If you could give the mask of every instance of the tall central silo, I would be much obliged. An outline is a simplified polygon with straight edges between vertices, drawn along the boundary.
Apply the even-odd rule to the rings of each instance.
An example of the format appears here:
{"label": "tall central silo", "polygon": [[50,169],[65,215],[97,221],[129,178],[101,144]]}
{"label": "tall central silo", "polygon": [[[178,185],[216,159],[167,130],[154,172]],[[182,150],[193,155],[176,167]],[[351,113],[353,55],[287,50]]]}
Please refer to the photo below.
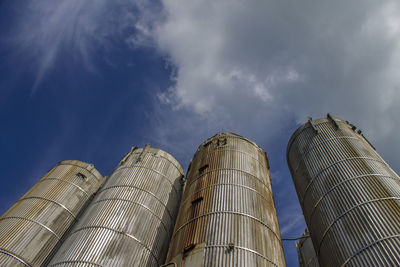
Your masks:
{"label": "tall central silo", "polygon": [[288,163],[303,212],[319,262],[321,266],[400,266],[400,178],[377,153],[373,147],[355,127],[349,123],[328,114],[326,119],[310,120],[296,130],[289,142],[287,150],[287,157]]}
{"label": "tall central silo", "polygon": [[183,170],[179,163],[169,154],[159,149],[147,147],[143,148],[133,148],[119,163],[113,172],[106,180],[105,184],[93,200],[79,222],[73,229],[50,263],[50,266],[154,266],[160,266],[165,259],[171,234],[173,229],[180,201],[183,182]]}
{"label": "tall central silo", "polygon": [[280,234],[278,223],[271,190],[271,183],[266,154],[253,142],[236,134],[228,133],[220,133],[205,141],[198,149],[190,165],[187,176],[187,181],[178,217],[171,242],[165,266],[183,266],[187,267],[208,266],[285,266]]}

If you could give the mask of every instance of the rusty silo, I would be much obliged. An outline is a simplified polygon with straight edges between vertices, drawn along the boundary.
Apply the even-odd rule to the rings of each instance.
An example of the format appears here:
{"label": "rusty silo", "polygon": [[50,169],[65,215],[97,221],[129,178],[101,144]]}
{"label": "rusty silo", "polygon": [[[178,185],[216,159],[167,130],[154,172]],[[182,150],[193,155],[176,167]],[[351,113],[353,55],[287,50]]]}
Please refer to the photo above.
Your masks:
{"label": "rusty silo", "polygon": [[74,227],[61,247],[50,263],[50,266],[159,266],[164,262],[177,213],[181,194],[184,174],[181,166],[171,155],[161,150],[147,146],[143,148],[133,148],[119,163],[111,175],[107,178],[104,186],[97,194],[80,220]]}
{"label": "rusty silo", "polygon": [[32,188],[21,198],[6,212],[0,218],[0,266],[40,266],[48,261],[63,235],[74,222],[79,214],[93,194],[99,189],[103,182],[103,178],[97,170],[90,164],[74,160],[69,160],[61,162],[51,170]]}
{"label": "rusty silo", "polygon": [[253,142],[236,134],[228,133],[221,133],[205,141],[198,149],[189,167],[186,185],[177,221],[172,238],[165,266],[285,266],[280,234],[278,223],[271,190],[271,184],[266,154]]}
{"label": "rusty silo", "polygon": [[376,152],[372,146],[354,126],[340,119],[334,118],[328,114],[326,118],[308,122],[295,131],[289,142],[287,150],[287,157],[288,163],[307,225],[321,266],[400,266],[400,178]]}
{"label": "rusty silo", "polygon": [[297,254],[298,252],[299,266],[302,267],[319,267],[318,261],[312,241],[309,235],[308,229],[307,228],[303,235],[303,238],[296,242]]}

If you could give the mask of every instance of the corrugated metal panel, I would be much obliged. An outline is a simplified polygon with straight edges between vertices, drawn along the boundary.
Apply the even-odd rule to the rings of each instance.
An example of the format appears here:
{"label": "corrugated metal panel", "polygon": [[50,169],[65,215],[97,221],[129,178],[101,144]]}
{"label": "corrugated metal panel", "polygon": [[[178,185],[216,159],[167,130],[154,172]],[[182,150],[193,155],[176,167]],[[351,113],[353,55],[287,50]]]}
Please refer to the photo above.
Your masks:
{"label": "corrugated metal panel", "polygon": [[285,266],[278,223],[271,190],[271,185],[266,154],[254,143],[238,135],[227,133],[223,133],[210,138],[199,147],[189,167],[185,190],[166,262],[170,264],[176,263],[180,266]]}
{"label": "corrugated metal panel", "polygon": [[171,234],[173,230],[181,196],[183,177],[183,170],[177,161],[170,155],[164,151],[146,146],[143,150],[135,148],[123,158],[92,202],[78,224],[74,227],[68,237],[51,262],[49,266],[159,266],[165,259]]}
{"label": "corrugated metal panel", "polygon": [[400,178],[376,152],[371,145],[360,133],[355,131],[355,127],[342,120],[333,118],[328,115],[327,119],[310,121],[298,129],[293,135],[289,143],[287,153],[288,163],[313,243],[321,266],[400,266]]}
{"label": "corrugated metal panel", "polygon": [[317,256],[316,255],[315,250],[313,246],[311,238],[310,237],[307,228],[303,235],[305,237],[296,243],[297,253],[298,251],[299,265],[301,267],[319,267],[318,260]]}
{"label": "corrugated metal panel", "polygon": [[39,266],[46,263],[68,228],[73,224],[77,217],[93,194],[99,189],[103,182],[103,178],[97,170],[91,165],[83,162],[72,160],[68,160],[60,163],[46,174],[43,178],[20,199],[4,214],[0,218],[0,266]]}

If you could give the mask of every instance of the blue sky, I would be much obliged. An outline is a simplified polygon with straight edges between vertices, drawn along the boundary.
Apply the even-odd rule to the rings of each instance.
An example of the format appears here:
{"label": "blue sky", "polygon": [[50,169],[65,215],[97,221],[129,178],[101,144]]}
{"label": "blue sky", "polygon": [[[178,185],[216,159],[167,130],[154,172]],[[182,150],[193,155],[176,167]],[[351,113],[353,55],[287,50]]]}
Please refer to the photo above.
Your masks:
{"label": "blue sky", "polygon": [[[396,172],[400,170],[400,161],[395,153],[400,147],[399,131],[400,33],[399,5],[396,0],[380,3],[373,1],[315,1],[203,0],[162,0],[158,1],[126,0],[107,1],[103,0],[15,0],[0,2],[0,138],[2,178],[3,185],[0,189],[0,211],[4,212],[51,168],[61,160],[76,159],[92,163],[104,175],[108,175],[119,160],[133,146],[143,146],[147,143],[171,153],[186,168],[198,145],[216,132],[233,131],[258,143],[269,154],[275,203],[283,237],[300,236],[305,226],[285,159],[286,145],[293,131],[310,116],[318,118],[329,112],[358,126]],[[297,260],[294,242],[286,241],[284,245],[288,266],[296,266]]]}

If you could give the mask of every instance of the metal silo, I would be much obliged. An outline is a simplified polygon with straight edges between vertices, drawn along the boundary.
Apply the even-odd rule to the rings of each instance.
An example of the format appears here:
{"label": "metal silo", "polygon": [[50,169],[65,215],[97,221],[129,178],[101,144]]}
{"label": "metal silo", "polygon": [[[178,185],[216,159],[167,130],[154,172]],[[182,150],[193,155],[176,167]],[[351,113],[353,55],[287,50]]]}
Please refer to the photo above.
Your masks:
{"label": "metal silo", "polygon": [[198,149],[189,167],[185,189],[177,221],[172,238],[165,266],[285,266],[280,234],[271,189],[271,184],[266,154],[253,142],[236,134],[228,133],[221,133],[205,141]]}
{"label": "metal silo", "polygon": [[302,267],[319,267],[318,261],[312,241],[309,235],[308,229],[307,228],[303,235],[303,237],[300,241],[296,242],[297,254],[298,252],[299,266]]}
{"label": "metal silo", "polygon": [[105,184],[93,200],[79,222],[74,227],[61,247],[50,263],[51,266],[159,266],[164,262],[177,213],[181,196],[184,173],[179,163],[169,154],[161,150],[147,146],[143,148],[133,148],[119,163],[113,172],[106,180]]}
{"label": "metal silo", "polygon": [[311,120],[296,130],[289,142],[287,150],[287,157],[288,163],[307,225],[321,266],[400,266],[400,178],[376,152],[372,146],[354,126],[340,119],[334,118],[328,114],[326,119]]}
{"label": "metal silo", "polygon": [[93,194],[99,189],[103,182],[103,178],[97,170],[90,164],[75,160],[69,160],[61,162],[51,170],[33,187],[6,212],[0,218],[0,266],[40,266],[45,264],[54,252],[64,234],[75,221],[79,214]]}

